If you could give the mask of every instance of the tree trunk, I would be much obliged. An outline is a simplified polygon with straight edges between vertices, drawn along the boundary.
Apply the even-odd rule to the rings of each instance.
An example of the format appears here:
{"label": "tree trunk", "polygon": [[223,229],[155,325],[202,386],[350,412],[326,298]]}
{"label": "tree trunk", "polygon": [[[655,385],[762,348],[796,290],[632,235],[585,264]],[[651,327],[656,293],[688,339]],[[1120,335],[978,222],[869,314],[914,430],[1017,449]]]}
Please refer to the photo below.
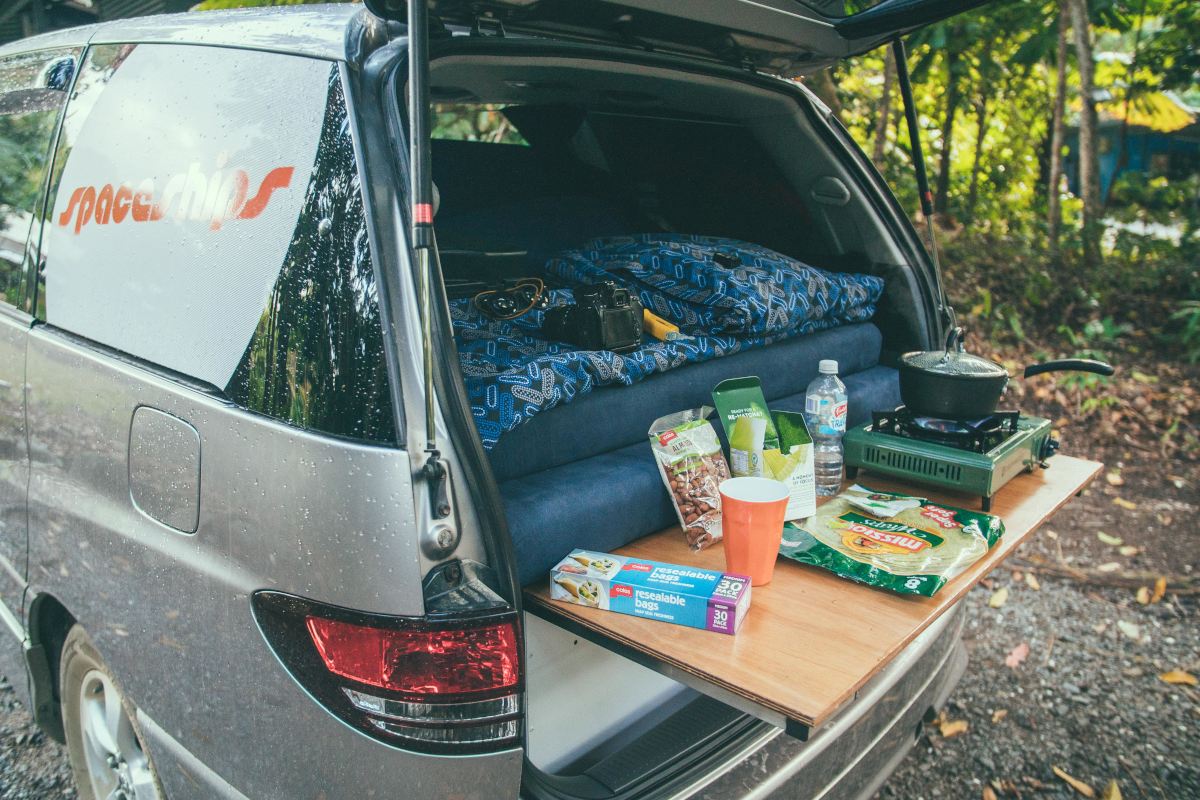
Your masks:
{"label": "tree trunk", "polygon": [[1067,0],[1071,13],[1072,31],[1080,78],[1081,114],[1079,133],[1079,184],[1083,205],[1083,237],[1085,262],[1091,267],[1100,262],[1100,204],[1098,178],[1099,165],[1098,158],[1097,119],[1094,96],[1094,59],[1091,40],[1091,30],[1087,0]]}
{"label": "tree trunk", "polygon": [[1062,220],[1061,199],[1061,186],[1063,167],[1062,151],[1065,136],[1064,123],[1068,71],[1067,66],[1068,49],[1067,36],[1070,25],[1069,12],[1066,6],[1066,0],[1059,0],[1058,35],[1056,53],[1057,63],[1056,87],[1052,116],[1049,171],[1047,185],[1047,218],[1050,252],[1057,258],[1059,250],[1059,238]]}
{"label": "tree trunk", "polygon": [[878,114],[875,122],[873,151],[872,160],[877,170],[883,172],[887,132],[891,115],[891,98],[893,85],[896,75],[896,68],[894,51],[889,45],[885,50],[885,65],[882,91]]}
{"label": "tree trunk", "polygon": [[[935,214],[947,214],[953,144],[954,123],[961,97],[958,74],[960,55],[955,49],[947,49],[945,56],[946,60],[948,81],[944,116],[941,137],[942,146],[935,192],[934,207]],[[952,33],[951,40],[956,38]]]}
{"label": "tree trunk", "polygon": [[977,106],[977,131],[971,173],[966,215],[968,221],[973,221],[978,198],[979,181],[981,169],[981,159],[989,118],[989,112],[988,95],[985,90],[980,97]]}

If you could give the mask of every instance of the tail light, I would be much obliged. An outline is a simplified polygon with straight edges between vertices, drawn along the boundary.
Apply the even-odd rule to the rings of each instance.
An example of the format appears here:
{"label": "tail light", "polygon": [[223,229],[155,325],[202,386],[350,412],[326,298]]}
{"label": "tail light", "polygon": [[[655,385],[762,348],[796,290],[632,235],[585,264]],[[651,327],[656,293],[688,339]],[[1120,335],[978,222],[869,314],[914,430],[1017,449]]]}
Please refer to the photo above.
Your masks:
{"label": "tail light", "polygon": [[370,615],[318,604],[278,592],[258,592],[253,599],[256,620],[277,656],[302,687],[335,716],[374,738],[402,748],[429,752],[463,754],[495,751],[520,745],[523,713],[523,681],[520,634],[516,614],[511,611],[442,619]]}

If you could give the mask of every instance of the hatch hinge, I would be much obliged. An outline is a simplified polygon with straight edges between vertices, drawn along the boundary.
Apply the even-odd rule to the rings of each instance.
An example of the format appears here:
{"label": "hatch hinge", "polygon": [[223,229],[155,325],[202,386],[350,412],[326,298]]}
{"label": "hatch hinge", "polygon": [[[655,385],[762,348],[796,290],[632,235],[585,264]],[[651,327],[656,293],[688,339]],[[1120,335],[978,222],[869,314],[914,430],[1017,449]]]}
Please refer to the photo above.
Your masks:
{"label": "hatch hinge", "polygon": [[727,47],[727,53],[725,60],[736,68],[750,73],[756,75],[760,74],[753,60],[745,51],[743,47],[731,36],[726,37]]}
{"label": "hatch hinge", "polygon": [[430,508],[435,519],[443,519],[449,516],[451,512],[451,506],[449,500],[449,472],[445,462],[437,450],[431,450],[422,468],[422,474],[429,488],[430,496]]}
{"label": "hatch hinge", "polygon": [[496,18],[476,16],[471,27],[470,34],[473,37],[506,38],[506,31],[502,20]]}

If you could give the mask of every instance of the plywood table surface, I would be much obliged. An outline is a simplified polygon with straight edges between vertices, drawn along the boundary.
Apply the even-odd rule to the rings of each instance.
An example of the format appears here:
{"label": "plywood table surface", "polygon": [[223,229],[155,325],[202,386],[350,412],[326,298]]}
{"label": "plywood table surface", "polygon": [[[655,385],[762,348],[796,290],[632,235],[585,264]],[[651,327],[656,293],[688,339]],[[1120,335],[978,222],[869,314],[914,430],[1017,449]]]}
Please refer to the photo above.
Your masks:
{"label": "plywood table surface", "polygon": [[[922,631],[947,611],[1047,518],[1092,481],[1102,464],[1060,455],[1053,458],[1048,469],[1016,477],[995,495],[992,512],[1004,519],[1006,533],[990,552],[931,598],[903,596],[851,582],[826,571],[779,558],[771,584],[754,588],[748,614],[736,636],[722,634],[549,600],[548,580],[526,589],[527,610],[571,628],[591,639],[704,690],[715,686],[714,697],[739,700],[739,707],[761,709],[769,720],[780,714],[788,726],[820,726]],[[726,568],[721,545],[697,553],[688,549],[681,530],[673,528],[645,537],[616,552],[621,555],[718,570]],[[865,472],[856,480],[873,488],[910,493],[963,508],[978,508],[979,499],[904,483]]]}

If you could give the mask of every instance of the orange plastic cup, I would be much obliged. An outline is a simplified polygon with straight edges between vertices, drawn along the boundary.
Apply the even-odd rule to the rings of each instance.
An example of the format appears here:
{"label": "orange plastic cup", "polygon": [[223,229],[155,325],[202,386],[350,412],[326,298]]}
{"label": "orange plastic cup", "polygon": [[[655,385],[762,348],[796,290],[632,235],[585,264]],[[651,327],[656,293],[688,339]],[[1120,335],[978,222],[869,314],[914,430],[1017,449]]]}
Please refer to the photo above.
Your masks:
{"label": "orange plastic cup", "polygon": [[719,487],[722,503],[722,527],[727,567],[727,572],[749,576],[753,586],[765,585],[771,581],[781,541],[789,494],[787,486],[780,481],[758,477],[739,477],[723,481]]}

